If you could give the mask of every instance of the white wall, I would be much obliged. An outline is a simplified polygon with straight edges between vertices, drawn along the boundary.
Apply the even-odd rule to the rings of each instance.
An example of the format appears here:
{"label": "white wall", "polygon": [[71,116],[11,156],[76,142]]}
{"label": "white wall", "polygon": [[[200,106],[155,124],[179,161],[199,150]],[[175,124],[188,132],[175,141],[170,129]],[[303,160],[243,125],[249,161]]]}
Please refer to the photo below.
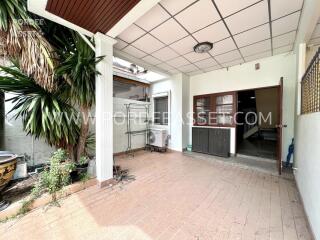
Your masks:
{"label": "white wall", "polygon": [[312,229],[316,240],[320,240],[320,192],[319,188],[320,178],[320,150],[319,146],[320,138],[320,113],[315,113],[298,116],[295,154],[295,165],[297,169],[295,172],[296,181],[303,200],[304,206]]}
{"label": "white wall", "polygon": [[[169,148],[177,151],[181,151],[186,148],[188,136],[188,131],[183,131],[183,129],[188,129],[184,123],[183,125],[183,120],[185,117],[187,111],[188,113],[189,85],[189,77],[182,74],[177,74],[168,79],[151,84],[151,96],[154,95],[165,92],[169,92],[170,96],[169,107],[169,122],[168,126],[161,126],[157,125],[154,127],[161,128],[166,128],[171,136],[169,143]],[[189,121],[186,120],[187,125]]]}
{"label": "white wall", "polygon": [[[28,165],[35,165],[47,162],[50,158],[51,154],[55,149],[49,146],[44,140],[40,139],[36,140],[31,136],[27,136],[23,129],[22,121],[19,117],[17,120],[14,119],[12,114],[7,115],[13,106],[11,102],[6,102],[5,105],[6,118],[5,119],[5,128],[4,135],[5,133],[4,144],[4,149],[0,149],[1,150],[11,151],[12,152],[19,155],[26,155],[31,158],[29,162],[28,160]],[[12,97],[13,95],[5,93],[5,98],[8,99]]]}
{"label": "white wall", "polygon": [[[121,153],[126,151],[128,146],[128,135],[126,134],[127,130],[127,113],[125,104],[135,103],[133,104],[146,104],[145,102],[141,102],[133,100],[118,98],[113,98],[114,102],[114,121],[113,132],[114,148],[113,146],[114,153]],[[134,131],[146,129],[146,122],[145,124],[146,116],[144,113],[146,113],[146,109],[134,109],[130,111],[135,113],[131,115],[131,131]],[[136,135],[131,137],[131,141],[132,145],[132,149],[137,149],[145,147],[146,140],[145,135]]]}
{"label": "white wall", "polygon": [[[229,68],[229,70],[223,69],[202,74],[193,76],[190,79],[190,100],[189,107],[190,111],[193,111],[193,96],[214,93],[248,89],[272,86],[279,85],[280,78],[284,76],[283,117],[283,121],[288,127],[284,129],[283,140],[283,146],[282,155],[285,160],[288,146],[289,146],[294,135],[294,116],[296,69],[296,58],[294,54],[283,54],[236,66]],[[231,154],[234,150],[235,134],[231,134],[234,136],[231,141]],[[258,61],[261,66],[260,70],[256,71],[254,66]],[[191,136],[189,140],[191,143]]]}

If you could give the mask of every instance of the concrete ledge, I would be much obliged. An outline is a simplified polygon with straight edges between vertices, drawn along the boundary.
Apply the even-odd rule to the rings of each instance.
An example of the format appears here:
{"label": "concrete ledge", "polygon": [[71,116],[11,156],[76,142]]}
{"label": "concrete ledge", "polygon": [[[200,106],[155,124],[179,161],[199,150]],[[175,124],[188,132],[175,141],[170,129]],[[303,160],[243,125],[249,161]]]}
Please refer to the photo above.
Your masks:
{"label": "concrete ledge", "polygon": [[[85,182],[78,182],[74,184],[68,186],[64,188],[61,192],[57,194],[57,198],[58,200],[65,197],[88,188],[97,184],[97,180],[95,179],[91,179]],[[28,200],[28,197],[12,204],[6,209],[0,212],[0,221],[5,219],[7,218],[14,217],[19,211],[23,205],[24,201]],[[51,195],[49,194],[43,194],[42,196],[36,199],[30,207],[30,210],[33,210],[37,208],[45,206],[53,200]]]}

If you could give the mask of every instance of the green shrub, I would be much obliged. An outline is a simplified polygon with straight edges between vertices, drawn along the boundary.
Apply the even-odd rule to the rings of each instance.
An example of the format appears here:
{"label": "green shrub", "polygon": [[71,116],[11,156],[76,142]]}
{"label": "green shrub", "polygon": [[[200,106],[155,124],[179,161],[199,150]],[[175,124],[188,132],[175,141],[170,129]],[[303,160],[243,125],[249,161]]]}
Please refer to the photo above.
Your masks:
{"label": "green shrub", "polygon": [[24,202],[18,214],[18,215],[22,215],[28,212],[31,208],[32,204],[37,198],[41,196],[42,193],[48,193],[52,195],[53,201],[56,201],[56,194],[66,186],[70,184],[71,180],[70,177],[70,173],[76,168],[75,163],[68,159],[68,156],[65,150],[60,149],[54,152],[50,160],[50,165],[39,175],[39,179],[32,191],[30,199]]}

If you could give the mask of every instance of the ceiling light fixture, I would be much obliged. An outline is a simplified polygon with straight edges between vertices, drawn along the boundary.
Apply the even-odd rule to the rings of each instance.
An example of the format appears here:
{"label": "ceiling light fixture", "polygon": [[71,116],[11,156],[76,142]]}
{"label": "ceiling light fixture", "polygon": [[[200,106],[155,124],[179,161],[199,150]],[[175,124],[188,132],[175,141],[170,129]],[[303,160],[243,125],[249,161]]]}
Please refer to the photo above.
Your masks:
{"label": "ceiling light fixture", "polygon": [[205,53],[210,51],[213,47],[213,43],[209,42],[202,42],[200,43],[195,46],[194,47],[194,52],[199,53]]}

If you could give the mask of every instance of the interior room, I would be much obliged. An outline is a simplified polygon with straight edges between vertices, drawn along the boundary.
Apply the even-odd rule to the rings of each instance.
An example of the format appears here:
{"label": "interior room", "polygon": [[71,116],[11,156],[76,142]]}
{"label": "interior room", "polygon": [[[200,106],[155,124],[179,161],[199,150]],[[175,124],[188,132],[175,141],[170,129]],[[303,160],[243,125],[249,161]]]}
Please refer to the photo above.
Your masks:
{"label": "interior room", "polygon": [[278,118],[279,103],[278,102],[278,88],[262,88],[264,89],[248,90],[238,92],[238,101],[237,130],[237,154],[240,155],[250,156],[268,159],[276,160],[277,156],[277,147],[278,143],[277,134],[276,122]]}

